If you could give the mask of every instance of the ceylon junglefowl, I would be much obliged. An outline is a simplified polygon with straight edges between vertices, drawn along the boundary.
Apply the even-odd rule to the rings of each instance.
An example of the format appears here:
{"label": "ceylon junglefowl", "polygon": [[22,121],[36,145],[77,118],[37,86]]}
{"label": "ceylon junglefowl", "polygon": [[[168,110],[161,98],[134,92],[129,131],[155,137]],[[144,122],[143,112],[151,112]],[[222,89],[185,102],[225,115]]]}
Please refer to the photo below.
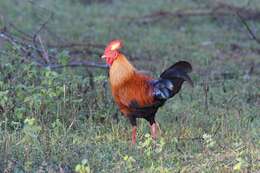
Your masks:
{"label": "ceylon junglefowl", "polygon": [[185,61],[180,61],[171,66],[162,73],[158,79],[149,76],[137,70],[127,59],[119,50],[122,46],[122,42],[119,40],[114,40],[109,43],[105,49],[103,57],[109,66],[109,78],[113,97],[121,112],[129,119],[132,126],[132,143],[135,144],[136,142],[136,131],[137,127],[136,118],[143,118],[147,120],[150,124],[151,134],[153,139],[156,139],[156,126],[155,115],[159,107],[164,105],[165,101],[177,94],[180,90],[184,81],[186,81],[193,86],[193,83],[191,79],[188,75],[192,70],[192,67],[190,63]]}

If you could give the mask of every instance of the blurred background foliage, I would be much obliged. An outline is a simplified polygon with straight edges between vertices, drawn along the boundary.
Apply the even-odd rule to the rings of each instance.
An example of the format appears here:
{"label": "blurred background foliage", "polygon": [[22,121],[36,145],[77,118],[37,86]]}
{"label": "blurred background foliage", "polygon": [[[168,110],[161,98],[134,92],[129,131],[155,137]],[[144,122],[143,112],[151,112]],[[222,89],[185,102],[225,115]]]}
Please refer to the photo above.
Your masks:
{"label": "blurred background foliage", "polygon": [[[256,0],[181,0],[163,0],[157,1],[139,0],[16,0],[0,0],[0,127],[0,172],[78,172],[83,173],[98,172],[257,172],[260,168],[260,137],[260,77],[260,3]],[[159,139],[154,143],[149,135],[149,129],[146,122],[142,120],[138,121],[140,142],[135,146],[130,145],[130,125],[118,112],[112,100],[107,80],[108,74],[107,67],[100,58],[107,42],[116,38],[122,39],[125,45],[122,50],[138,69],[142,69],[155,76],[159,74],[167,67],[178,60],[186,60],[192,63],[194,69],[192,75],[195,85],[194,89],[185,84],[182,92],[158,111],[157,118],[161,126]]]}

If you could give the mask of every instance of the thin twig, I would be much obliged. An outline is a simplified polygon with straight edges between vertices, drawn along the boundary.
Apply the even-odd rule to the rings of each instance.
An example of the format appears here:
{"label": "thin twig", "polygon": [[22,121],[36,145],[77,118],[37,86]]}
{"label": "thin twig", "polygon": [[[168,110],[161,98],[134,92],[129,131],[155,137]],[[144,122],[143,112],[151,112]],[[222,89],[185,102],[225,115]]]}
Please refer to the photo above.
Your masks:
{"label": "thin twig", "polygon": [[[48,67],[52,69],[62,68],[67,67],[84,67],[99,68],[106,69],[109,67],[105,64],[98,63],[91,61],[73,61],[66,65],[54,64],[47,64],[47,65],[42,63],[34,57],[30,51],[34,50],[39,52],[42,54],[44,54],[44,50],[41,49],[29,44],[22,42],[19,41],[7,32],[0,32],[0,37],[9,42],[14,46],[17,47],[19,47],[20,51],[26,56],[31,56],[38,67]],[[5,53],[4,51],[3,53]]]}
{"label": "thin twig", "polygon": [[205,98],[204,102],[205,110],[207,113],[208,111],[208,97],[209,87],[207,79],[206,81],[203,81],[203,87]]}
{"label": "thin twig", "polygon": [[40,43],[41,47],[43,51],[43,55],[42,56],[46,62],[47,63],[51,62],[49,60],[48,50],[46,50],[43,44],[42,40],[40,36],[37,36],[38,39]]}
{"label": "thin twig", "polygon": [[18,47],[20,51],[21,51],[24,56],[29,57],[30,57],[36,60],[36,58],[37,57],[33,56],[32,50],[37,51],[35,52],[39,52],[39,54],[43,54],[43,50],[42,50],[34,45],[20,41],[17,39],[7,31],[7,29],[3,31],[0,31],[0,37],[12,44],[14,47]]}
{"label": "thin twig", "polygon": [[74,117],[71,123],[68,128],[68,129],[72,129],[71,128],[74,124],[75,120],[76,122],[76,117]]}
{"label": "thin twig", "polygon": [[42,28],[43,30],[48,23],[49,23],[50,19],[52,19],[54,15],[51,11],[51,13],[49,17],[48,17],[46,21],[41,24],[39,29],[35,32],[33,37],[37,37],[37,36],[42,30]]}
{"label": "thin twig", "polygon": [[9,22],[8,25],[8,27],[10,27],[16,31],[17,32],[21,34],[21,38],[22,36],[24,40],[25,38],[27,41],[31,41],[32,40],[32,36],[29,34],[25,32],[20,29],[15,25],[13,23]]}
{"label": "thin twig", "polygon": [[37,51],[38,55],[42,57],[44,59],[45,63],[49,63],[49,57],[48,52],[44,47],[41,37],[39,35],[42,30],[43,30],[50,20],[52,17],[53,19],[54,14],[51,12],[50,16],[48,17],[46,21],[41,24],[38,30],[34,33],[32,38],[34,46],[37,48],[38,48],[37,38],[39,41],[39,43],[41,47],[42,51]]}
{"label": "thin twig", "polygon": [[260,39],[258,38],[257,37],[253,31],[251,29],[245,20],[237,10],[237,13],[236,13],[241,22],[246,28],[248,32],[254,41],[255,40],[259,45],[260,43]]}

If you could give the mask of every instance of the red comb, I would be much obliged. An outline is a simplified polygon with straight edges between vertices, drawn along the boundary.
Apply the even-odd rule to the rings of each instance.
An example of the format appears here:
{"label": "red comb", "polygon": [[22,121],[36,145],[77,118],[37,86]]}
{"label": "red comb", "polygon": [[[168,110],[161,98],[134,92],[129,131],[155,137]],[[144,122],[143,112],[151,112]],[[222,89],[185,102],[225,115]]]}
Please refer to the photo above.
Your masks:
{"label": "red comb", "polygon": [[106,50],[112,51],[110,50],[116,50],[120,49],[123,45],[122,41],[117,39],[118,40],[114,40],[109,43],[106,48]]}

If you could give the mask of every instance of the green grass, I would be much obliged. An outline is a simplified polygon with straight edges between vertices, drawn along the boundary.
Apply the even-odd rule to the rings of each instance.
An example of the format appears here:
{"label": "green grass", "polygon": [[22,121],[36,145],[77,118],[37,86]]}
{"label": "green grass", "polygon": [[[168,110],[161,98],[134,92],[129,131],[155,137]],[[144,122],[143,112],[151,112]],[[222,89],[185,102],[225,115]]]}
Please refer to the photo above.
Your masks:
{"label": "green grass", "polygon": [[[40,34],[45,43],[76,42],[94,43],[105,45],[109,41],[117,37],[124,41],[123,53],[132,58],[136,58],[132,62],[140,69],[151,71],[153,75],[157,75],[164,69],[178,60],[189,60],[195,69],[191,75],[195,85],[193,89],[185,83],[182,91],[159,110],[156,117],[161,129],[158,140],[154,142],[150,139],[148,123],[144,120],[138,120],[138,140],[136,146],[132,146],[130,137],[131,127],[127,119],[119,115],[118,123],[114,115],[118,111],[111,98],[110,91],[106,80],[107,76],[105,70],[93,69],[95,86],[90,86],[91,79],[84,68],[66,68],[53,71],[35,66],[33,63],[21,63],[21,56],[16,48],[0,40],[0,50],[4,50],[5,54],[1,53],[0,76],[0,110],[0,172],[6,171],[13,172],[58,172],[61,168],[66,172],[74,171],[77,167],[77,172],[233,172],[257,172],[260,168],[260,117],[260,74],[259,67],[260,63],[259,52],[253,50],[259,49],[259,45],[252,40],[244,27],[235,16],[214,18],[210,17],[173,18],[163,18],[159,21],[144,23],[138,22],[138,17],[146,15],[156,11],[173,11],[181,9],[204,9],[214,1],[198,0],[173,1],[169,0],[151,2],[147,0],[97,2],[84,4],[76,1],[49,0],[33,1],[23,0],[19,1],[12,0],[8,1],[0,1],[0,18],[5,19],[0,22],[0,27],[13,23],[21,30],[28,33],[34,33],[49,17],[52,11],[54,15]],[[103,52],[103,48],[94,48],[96,52],[78,59],[94,60],[100,63],[99,55]],[[254,28],[259,37],[260,23],[256,21],[248,21],[249,25]],[[225,2],[242,7],[247,5],[247,1],[238,1],[230,0]],[[258,0],[251,0],[248,7],[260,10]],[[209,88],[206,106],[205,102],[205,82]],[[247,75],[252,64],[256,65],[251,75]],[[60,58],[71,58],[63,52],[59,54]],[[11,32],[19,36],[21,34],[11,28]],[[234,49],[234,44],[239,46]]]}

